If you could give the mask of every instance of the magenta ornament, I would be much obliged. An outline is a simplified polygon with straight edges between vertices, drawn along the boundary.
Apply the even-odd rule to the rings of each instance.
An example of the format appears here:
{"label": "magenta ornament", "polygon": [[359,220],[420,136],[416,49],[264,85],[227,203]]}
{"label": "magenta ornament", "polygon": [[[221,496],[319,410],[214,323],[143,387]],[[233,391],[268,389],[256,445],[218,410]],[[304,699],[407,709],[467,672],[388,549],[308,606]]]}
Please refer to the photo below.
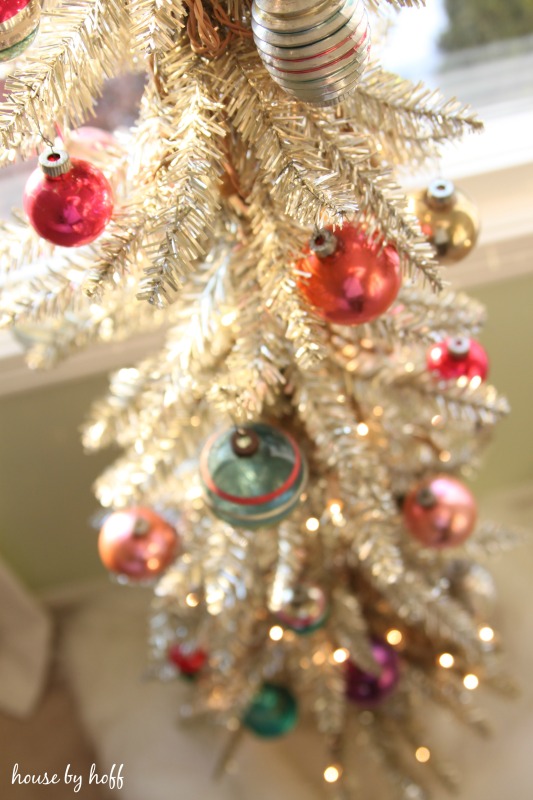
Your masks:
{"label": "magenta ornament", "polygon": [[395,650],[387,644],[377,640],[373,640],[371,645],[373,657],[381,669],[377,675],[364,671],[353,662],[349,660],[346,665],[346,695],[349,700],[364,708],[372,708],[377,706],[391,694],[396,686],[399,678],[399,657]]}

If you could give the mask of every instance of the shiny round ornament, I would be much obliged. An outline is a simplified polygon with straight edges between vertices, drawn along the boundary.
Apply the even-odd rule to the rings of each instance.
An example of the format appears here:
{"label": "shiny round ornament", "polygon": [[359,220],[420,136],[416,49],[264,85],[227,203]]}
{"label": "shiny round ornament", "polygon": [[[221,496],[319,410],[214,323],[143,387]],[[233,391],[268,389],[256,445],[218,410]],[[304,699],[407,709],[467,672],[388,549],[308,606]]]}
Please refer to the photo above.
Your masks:
{"label": "shiny round ornament", "polygon": [[54,244],[65,247],[76,247],[90,243],[102,233],[111,218],[113,210],[113,198],[112,189],[107,179],[102,172],[85,160],[71,159],[65,151],[49,148],[39,158],[40,166],[30,175],[26,184],[23,201],[24,210],[31,225],[41,237]]}
{"label": "shiny round ornament", "polygon": [[413,195],[410,203],[412,211],[419,220],[422,230],[436,250],[439,261],[444,265],[450,265],[466,257],[476,244],[479,232],[479,216],[475,206],[468,197],[449,180],[436,179],[427,188]]}
{"label": "shiny round ornament", "polygon": [[363,0],[254,0],[252,7],[252,27],[255,45],[264,64],[272,79],[291,95],[304,102],[322,106],[334,104],[356,87],[368,61],[370,46],[370,29]]}
{"label": "shiny round ornament", "polygon": [[449,583],[449,594],[456,599],[480,622],[488,620],[495,609],[497,597],[495,582],[490,572],[482,565],[463,559],[450,561],[445,576]]}
{"label": "shiny round ornament", "polygon": [[179,670],[183,677],[192,678],[196,677],[201,671],[207,663],[208,657],[206,652],[200,648],[195,648],[191,649],[182,644],[175,644],[170,646],[168,653],[168,658],[176,667]]}
{"label": "shiny round ornament", "polygon": [[0,5],[0,63],[15,59],[25,51],[33,42],[38,32],[41,12],[41,5],[40,0],[1,0]]}
{"label": "shiny round ornament", "polygon": [[428,350],[426,359],[428,368],[444,380],[454,380],[464,376],[470,380],[477,377],[484,381],[488,375],[489,361],[486,351],[479,342],[466,336],[456,336],[447,338],[430,346]]}
{"label": "shiny round ornament", "polygon": [[300,291],[319,316],[334,324],[345,325],[358,325],[374,320],[385,312],[397,297],[401,284],[401,279],[398,253],[390,244],[382,248],[359,228],[347,224],[334,232],[331,228],[322,229],[315,234],[310,241],[306,256],[297,265],[298,271],[306,273],[306,277],[300,277],[298,282]]}
{"label": "shiny round ornament", "polygon": [[297,504],[307,481],[307,464],[297,444],[291,436],[279,429],[264,423],[254,423],[242,428],[232,428],[216,434],[208,440],[203,449],[200,460],[200,472],[207,502],[216,516],[237,527],[256,528],[273,525],[288,516]]}
{"label": "shiny round ornament", "polygon": [[250,705],[243,719],[243,723],[247,728],[263,738],[274,738],[285,734],[292,730],[296,724],[298,715],[297,701],[294,696],[286,687],[269,683],[265,683]]}
{"label": "shiny round ornament", "polygon": [[405,525],[413,536],[425,546],[439,549],[461,545],[473,532],[477,518],[477,508],[475,500],[471,492],[462,482],[447,474],[442,474],[426,478],[416,484],[406,496],[403,506],[403,514]]}
{"label": "shiny round ornament", "polygon": [[392,647],[384,642],[374,640],[371,645],[374,658],[381,669],[377,675],[366,672],[351,661],[346,662],[346,697],[363,708],[372,708],[377,706],[391,694],[398,683],[399,675],[399,657]]}
{"label": "shiny round ornament", "polygon": [[324,591],[320,586],[309,583],[303,583],[292,587],[287,587],[280,592],[279,598],[275,598],[272,609],[276,617],[283,626],[292,630],[299,634],[305,634],[310,633],[322,627],[327,618],[328,612],[328,602]]}
{"label": "shiny round ornament", "polygon": [[105,567],[110,571],[133,582],[138,581],[145,581],[158,576],[168,568],[179,553],[179,540],[175,529],[160,516],[147,507],[133,507],[120,511],[114,512],[107,517],[100,531],[98,543],[99,555]]}

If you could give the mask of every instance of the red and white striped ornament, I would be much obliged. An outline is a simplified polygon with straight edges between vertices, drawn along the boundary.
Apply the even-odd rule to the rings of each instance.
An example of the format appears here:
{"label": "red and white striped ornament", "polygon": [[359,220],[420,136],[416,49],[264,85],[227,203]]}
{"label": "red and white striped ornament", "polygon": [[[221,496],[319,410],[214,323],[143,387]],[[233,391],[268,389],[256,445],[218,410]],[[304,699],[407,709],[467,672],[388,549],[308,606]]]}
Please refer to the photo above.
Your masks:
{"label": "red and white striped ornament", "polygon": [[274,81],[299,100],[316,105],[332,105],[355,88],[364,70],[368,60],[370,45],[370,30],[364,3],[360,0],[254,0],[252,7],[252,25],[254,40],[263,63]]}

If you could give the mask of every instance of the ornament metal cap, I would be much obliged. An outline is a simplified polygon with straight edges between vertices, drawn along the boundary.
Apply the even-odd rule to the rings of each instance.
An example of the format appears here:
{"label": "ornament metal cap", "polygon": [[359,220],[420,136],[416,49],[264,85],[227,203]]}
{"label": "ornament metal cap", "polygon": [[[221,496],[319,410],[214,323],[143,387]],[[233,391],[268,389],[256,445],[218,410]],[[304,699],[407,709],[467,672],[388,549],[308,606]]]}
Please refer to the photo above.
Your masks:
{"label": "ornament metal cap", "polygon": [[151,526],[150,522],[146,519],[142,517],[137,517],[134,524],[132,533],[136,538],[137,536],[141,537],[145,536],[150,530]]}
{"label": "ornament metal cap", "polygon": [[428,487],[423,487],[417,492],[416,497],[416,502],[423,508],[431,508],[435,506],[437,502],[437,498],[432,490]]}
{"label": "ornament metal cap", "polygon": [[311,251],[319,258],[325,258],[335,253],[338,243],[337,239],[333,233],[327,229],[319,229],[311,238],[309,244]]}
{"label": "ornament metal cap", "polygon": [[465,336],[455,336],[450,339],[448,343],[448,352],[453,358],[460,359],[464,358],[469,354],[471,347],[471,341],[469,337]]}
{"label": "ornament metal cap", "polygon": [[66,151],[49,147],[39,156],[39,164],[44,174],[49,177],[57,177],[70,171],[72,167],[69,155]]}
{"label": "ornament metal cap", "polygon": [[455,187],[453,181],[446,179],[436,179],[431,181],[426,192],[426,199],[429,206],[434,209],[442,209],[451,205],[455,199]]}
{"label": "ornament metal cap", "polygon": [[244,457],[248,457],[253,455],[259,450],[259,438],[257,434],[253,429],[245,427],[238,427],[232,435],[231,440],[231,444],[233,451],[237,456]]}

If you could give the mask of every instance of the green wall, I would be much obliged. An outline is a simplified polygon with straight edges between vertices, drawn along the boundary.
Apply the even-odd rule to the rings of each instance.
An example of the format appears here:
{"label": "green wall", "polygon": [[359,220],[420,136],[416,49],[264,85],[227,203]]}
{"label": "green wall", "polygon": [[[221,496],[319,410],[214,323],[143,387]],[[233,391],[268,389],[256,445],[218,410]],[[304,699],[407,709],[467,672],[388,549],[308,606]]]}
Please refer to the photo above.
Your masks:
{"label": "green wall", "polygon": [[63,583],[75,582],[102,572],[96,550],[96,534],[87,521],[99,507],[91,492],[92,482],[112,457],[110,453],[84,456],[79,439],[79,429],[91,401],[105,390],[106,380],[103,375],[82,380],[44,387],[38,390],[0,398],[0,554],[31,587],[40,589]]}
{"label": "green wall", "polygon": [[491,359],[490,381],[510,400],[511,414],[496,427],[494,440],[487,452],[483,468],[476,485],[476,491],[481,494],[487,494],[501,488],[533,480],[533,273],[527,276],[468,289],[468,293],[485,304],[488,312],[488,321],[480,339],[488,351]]}

